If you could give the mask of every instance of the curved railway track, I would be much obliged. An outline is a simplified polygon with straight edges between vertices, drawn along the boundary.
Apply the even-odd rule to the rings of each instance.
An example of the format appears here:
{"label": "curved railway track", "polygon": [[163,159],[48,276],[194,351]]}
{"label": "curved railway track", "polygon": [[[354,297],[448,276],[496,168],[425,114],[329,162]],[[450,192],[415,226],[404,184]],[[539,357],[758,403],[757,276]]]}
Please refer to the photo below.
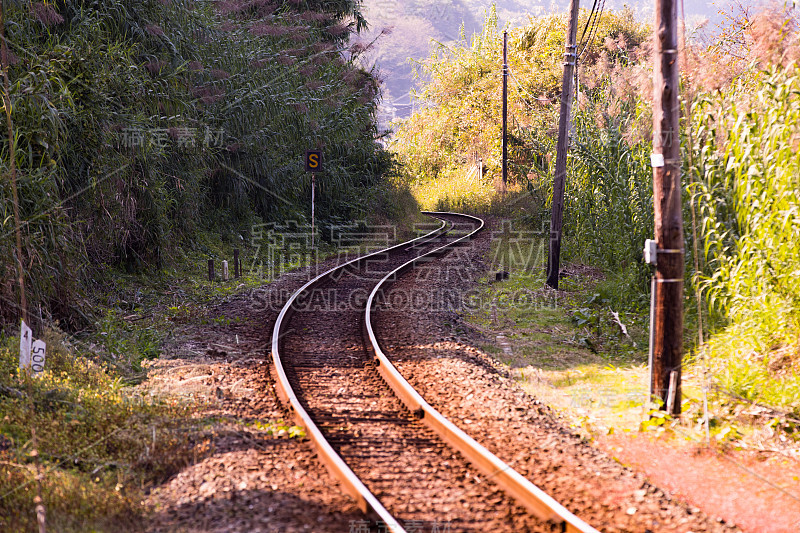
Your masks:
{"label": "curved railway track", "polygon": [[406,382],[383,353],[371,324],[373,307],[382,293],[400,273],[442,255],[455,246],[468,244],[471,237],[484,228],[482,219],[454,213],[428,213],[443,221],[439,228],[419,238],[349,261],[312,279],[292,295],[280,313],[273,330],[272,349],[279,393],[315,444],[322,461],[364,511],[381,523],[384,531],[497,531],[595,531],[439,414]]}

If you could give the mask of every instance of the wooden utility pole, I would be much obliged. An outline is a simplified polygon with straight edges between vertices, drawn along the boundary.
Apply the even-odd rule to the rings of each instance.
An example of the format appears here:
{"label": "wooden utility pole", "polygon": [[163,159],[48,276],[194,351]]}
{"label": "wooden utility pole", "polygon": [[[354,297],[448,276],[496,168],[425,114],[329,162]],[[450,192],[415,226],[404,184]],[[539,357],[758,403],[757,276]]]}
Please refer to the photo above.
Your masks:
{"label": "wooden utility pole", "polygon": [[656,0],[655,14],[656,50],[654,62],[653,145],[652,161],[654,184],[655,237],[657,248],[655,310],[653,340],[653,354],[650,389],[651,395],[662,399],[665,407],[672,406],[670,414],[679,414],[681,410],[681,379],[683,320],[683,289],[684,267],[683,232],[681,200],[682,195],[679,121],[680,111],[678,99],[679,84],[677,4],[675,0]]}
{"label": "wooden utility pole", "polygon": [[564,68],[561,95],[561,99],[556,164],[553,188],[548,264],[547,284],[554,289],[558,288],[560,264],[560,254],[563,220],[563,215],[567,154],[569,146],[569,134],[573,93],[573,84],[576,59],[576,45],[579,5],[579,0],[570,0],[569,20],[568,29],[566,36]]}
{"label": "wooden utility pole", "polygon": [[503,31],[503,74],[502,97],[502,120],[503,124],[502,143],[502,173],[503,191],[505,192],[508,183],[507,174],[507,93],[508,68],[507,57],[507,31]]}

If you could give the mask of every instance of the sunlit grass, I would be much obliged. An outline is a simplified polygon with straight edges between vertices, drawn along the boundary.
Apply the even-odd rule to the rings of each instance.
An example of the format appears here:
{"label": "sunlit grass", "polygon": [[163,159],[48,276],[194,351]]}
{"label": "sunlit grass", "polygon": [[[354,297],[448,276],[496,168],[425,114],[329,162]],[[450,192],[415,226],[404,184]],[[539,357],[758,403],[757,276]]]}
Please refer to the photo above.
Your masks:
{"label": "sunlit grass", "polygon": [[495,196],[496,192],[491,182],[479,178],[475,173],[471,174],[459,172],[455,172],[444,177],[427,181],[420,182],[412,186],[412,193],[423,210],[463,209],[484,211],[490,207]]}
{"label": "sunlit grass", "polygon": [[[110,531],[115,528],[132,529],[141,519],[142,488],[151,483],[163,481],[205,452],[209,446],[189,424],[193,406],[189,402],[137,393],[105,366],[95,362],[58,332],[49,329],[43,336],[47,343],[47,370],[34,379],[20,374],[18,368],[18,337],[4,338],[0,344],[0,508],[0,531],[31,531],[36,529],[34,498],[40,490],[47,513],[47,526],[56,532]],[[36,480],[38,462],[42,475],[39,489]],[[36,448],[32,439],[32,428],[36,429]],[[38,451],[38,460],[31,452]]]}
{"label": "sunlit grass", "polygon": [[[800,344],[796,334],[792,336],[780,331],[769,331],[768,322],[751,321],[735,325],[716,335],[705,346],[709,370],[721,392],[743,401],[758,403],[791,412],[796,416],[800,416]],[[698,357],[694,365],[700,368],[704,363],[702,357]]]}
{"label": "sunlit grass", "polygon": [[530,359],[531,365],[514,371],[515,377],[526,392],[561,412],[576,425],[584,425],[588,430],[606,432],[613,428],[630,431],[636,431],[643,418],[645,402],[647,398],[647,365],[639,365],[620,367],[591,363],[558,370],[541,370],[537,368],[537,358],[534,354]]}

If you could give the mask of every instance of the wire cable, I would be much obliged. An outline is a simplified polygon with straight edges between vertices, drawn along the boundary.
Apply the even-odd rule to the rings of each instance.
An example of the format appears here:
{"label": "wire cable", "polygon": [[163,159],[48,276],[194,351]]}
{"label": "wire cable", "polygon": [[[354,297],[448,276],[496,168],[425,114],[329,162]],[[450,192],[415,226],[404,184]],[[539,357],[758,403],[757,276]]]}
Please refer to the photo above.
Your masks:
{"label": "wire cable", "polygon": [[594,14],[594,19],[591,30],[585,40],[583,38],[583,34],[581,39],[582,45],[579,52],[576,50],[575,83],[575,99],[577,100],[579,93],[579,72],[578,63],[581,57],[586,51],[588,49],[589,45],[594,39],[599,29],[599,24],[603,14],[605,5],[605,0],[602,0],[600,4],[600,9],[595,12],[596,1],[586,25],[584,29],[584,34]]}
{"label": "wire cable", "polygon": [[[594,20],[590,31],[588,36],[584,42],[582,38],[582,47],[578,54],[578,58],[588,49],[589,45],[594,39],[599,29],[599,25],[605,6],[605,0],[600,1],[600,8],[595,14]],[[589,22],[587,19],[587,24]],[[590,17],[591,20],[591,14]]]}
{"label": "wire cable", "polygon": [[588,29],[593,17],[595,14],[597,6],[599,0],[594,0],[590,15],[587,19],[586,23],[584,26],[581,36],[579,40],[580,42],[584,42],[584,39],[587,33],[587,29]]}

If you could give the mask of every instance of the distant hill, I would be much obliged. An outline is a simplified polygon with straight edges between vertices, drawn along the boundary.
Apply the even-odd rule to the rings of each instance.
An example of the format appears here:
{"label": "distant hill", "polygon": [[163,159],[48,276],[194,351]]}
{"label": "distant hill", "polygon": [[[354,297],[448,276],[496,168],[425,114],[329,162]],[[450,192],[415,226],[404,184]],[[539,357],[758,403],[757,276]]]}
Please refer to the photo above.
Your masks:
{"label": "distant hill", "polygon": [[[365,59],[368,64],[376,64],[381,71],[384,79],[384,97],[381,114],[381,121],[384,126],[394,118],[403,118],[411,113],[412,103],[409,93],[414,86],[412,60],[422,60],[430,54],[432,40],[447,43],[458,39],[462,24],[466,37],[480,30],[485,12],[492,4],[482,0],[364,0],[364,11],[371,29],[358,38],[365,42],[370,42],[377,38],[383,28],[392,28],[392,34],[381,36]],[[499,22],[501,26],[507,23],[512,27],[524,24],[528,17],[542,15],[554,12],[566,12],[570,0],[500,0],[496,2]],[[706,18],[713,20],[717,18],[720,5],[725,6],[728,2],[697,2],[684,0],[690,25]],[[653,1],[635,0],[628,2],[617,0],[605,0],[605,10],[618,10],[628,4],[640,19],[649,20],[653,13]],[[583,0],[580,7],[590,9],[593,2]]]}

